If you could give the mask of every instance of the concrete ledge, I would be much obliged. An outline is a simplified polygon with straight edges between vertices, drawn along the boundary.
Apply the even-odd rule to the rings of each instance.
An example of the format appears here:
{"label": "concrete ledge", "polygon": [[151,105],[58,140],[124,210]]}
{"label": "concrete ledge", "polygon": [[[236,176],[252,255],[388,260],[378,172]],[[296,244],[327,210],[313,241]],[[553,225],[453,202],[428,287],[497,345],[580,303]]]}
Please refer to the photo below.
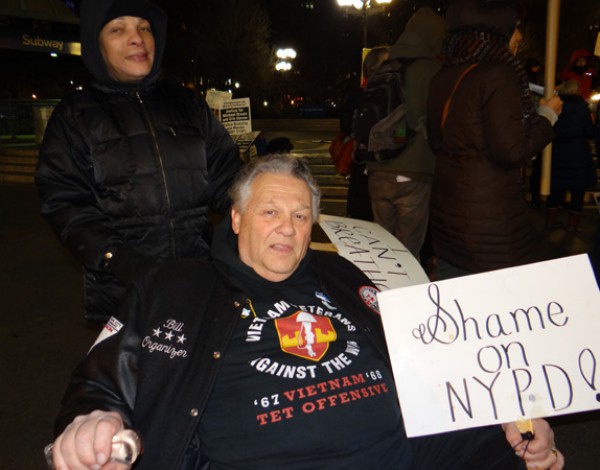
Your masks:
{"label": "concrete ledge", "polygon": [[0,155],[7,156],[19,156],[37,158],[39,154],[39,147],[35,146],[0,146]]}
{"label": "concrete ledge", "polygon": [[313,119],[308,118],[304,119],[252,119],[252,125],[253,129],[265,131],[309,131],[314,130],[331,131],[335,134],[339,129],[339,119]]}
{"label": "concrete ledge", "polygon": [[34,178],[33,174],[16,174],[12,173],[10,174],[6,174],[0,173],[0,184],[29,184],[34,185]]}

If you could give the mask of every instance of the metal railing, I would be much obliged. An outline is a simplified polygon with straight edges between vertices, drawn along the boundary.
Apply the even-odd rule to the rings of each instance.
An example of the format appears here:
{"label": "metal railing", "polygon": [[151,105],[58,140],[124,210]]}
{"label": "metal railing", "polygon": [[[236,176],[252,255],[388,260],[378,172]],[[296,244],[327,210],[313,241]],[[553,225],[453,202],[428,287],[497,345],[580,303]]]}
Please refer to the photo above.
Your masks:
{"label": "metal railing", "polygon": [[0,144],[6,144],[31,141],[31,142],[40,145],[47,122],[54,108],[58,104],[59,100],[0,100]]}

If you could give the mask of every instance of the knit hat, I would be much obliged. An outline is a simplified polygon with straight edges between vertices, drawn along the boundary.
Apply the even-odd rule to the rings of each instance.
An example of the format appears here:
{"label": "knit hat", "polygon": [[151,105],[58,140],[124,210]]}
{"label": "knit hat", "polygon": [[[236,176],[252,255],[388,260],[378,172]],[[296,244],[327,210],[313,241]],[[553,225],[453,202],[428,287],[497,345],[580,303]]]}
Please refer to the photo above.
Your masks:
{"label": "knit hat", "polygon": [[510,38],[522,16],[522,10],[517,0],[454,0],[448,7],[446,13],[446,23],[448,31],[471,30],[475,29],[498,32]]}

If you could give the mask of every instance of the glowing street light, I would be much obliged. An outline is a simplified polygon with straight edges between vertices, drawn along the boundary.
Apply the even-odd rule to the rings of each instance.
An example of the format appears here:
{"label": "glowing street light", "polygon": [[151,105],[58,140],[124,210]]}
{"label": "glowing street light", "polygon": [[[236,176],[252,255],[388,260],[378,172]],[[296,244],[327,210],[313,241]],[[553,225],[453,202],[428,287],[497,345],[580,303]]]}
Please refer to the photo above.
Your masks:
{"label": "glowing street light", "polygon": [[381,7],[385,6],[386,4],[390,4],[393,0],[337,0],[339,6],[348,8],[349,13],[353,11],[349,8],[353,6],[357,13],[361,13],[363,24],[363,47],[366,48],[367,46],[367,39],[368,13],[371,8],[375,8],[375,4]]}
{"label": "glowing street light", "polygon": [[[337,0],[338,4],[343,7],[352,6],[357,9],[360,10],[364,8],[371,8],[371,0]],[[372,3],[385,4],[389,4],[393,0],[376,0]]]}
{"label": "glowing street light", "polygon": [[275,68],[278,71],[287,71],[291,70],[292,66],[291,63],[290,63],[286,61],[281,61],[276,63]]}
{"label": "glowing street light", "polygon": [[276,56],[280,59],[284,60],[289,59],[295,59],[297,54],[295,50],[291,48],[281,48],[276,51]]}
{"label": "glowing street light", "polygon": [[276,63],[275,68],[276,70],[282,72],[290,71],[292,69],[292,65],[291,61],[295,59],[297,55],[295,50],[291,48],[281,48],[276,51],[276,57],[280,60]]}

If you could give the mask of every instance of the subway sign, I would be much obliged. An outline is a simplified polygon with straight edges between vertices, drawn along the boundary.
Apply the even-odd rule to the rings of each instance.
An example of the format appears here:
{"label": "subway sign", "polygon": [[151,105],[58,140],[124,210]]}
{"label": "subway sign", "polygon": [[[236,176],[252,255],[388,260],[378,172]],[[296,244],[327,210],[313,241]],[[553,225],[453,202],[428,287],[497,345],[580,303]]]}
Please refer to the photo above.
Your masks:
{"label": "subway sign", "polygon": [[45,34],[37,32],[29,32],[5,30],[0,29],[0,48],[9,49],[22,50],[32,52],[55,53],[60,54],[81,56],[81,44],[72,37],[60,35]]}

